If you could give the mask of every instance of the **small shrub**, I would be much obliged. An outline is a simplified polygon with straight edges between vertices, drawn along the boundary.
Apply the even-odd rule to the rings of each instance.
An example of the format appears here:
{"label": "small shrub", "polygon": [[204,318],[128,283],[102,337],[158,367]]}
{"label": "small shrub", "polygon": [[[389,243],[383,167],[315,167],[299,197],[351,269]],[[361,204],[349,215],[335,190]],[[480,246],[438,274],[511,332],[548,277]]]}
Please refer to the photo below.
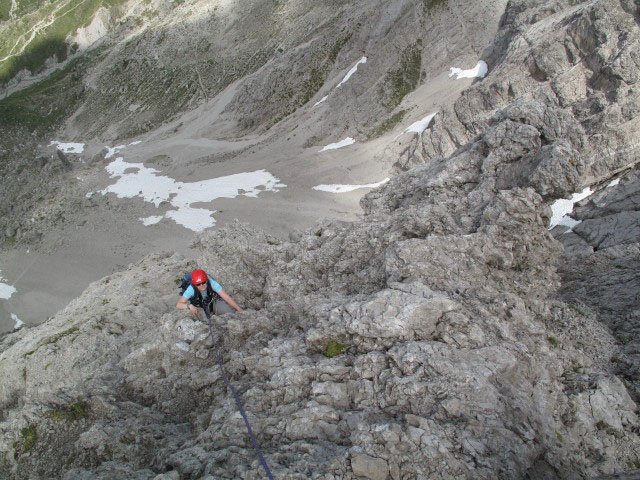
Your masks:
{"label": "small shrub", "polygon": [[30,426],[23,428],[21,431],[24,443],[23,448],[24,453],[25,453],[32,449],[37,441],[37,433],[36,429],[34,425],[30,425]]}
{"label": "small shrub", "polygon": [[319,143],[323,138],[322,136],[318,135],[313,135],[313,136],[307,139],[303,144],[303,148],[310,148],[310,147],[318,145]]}
{"label": "small shrub", "polygon": [[555,348],[558,348],[560,344],[560,343],[554,336],[551,336],[547,337],[548,342]]}

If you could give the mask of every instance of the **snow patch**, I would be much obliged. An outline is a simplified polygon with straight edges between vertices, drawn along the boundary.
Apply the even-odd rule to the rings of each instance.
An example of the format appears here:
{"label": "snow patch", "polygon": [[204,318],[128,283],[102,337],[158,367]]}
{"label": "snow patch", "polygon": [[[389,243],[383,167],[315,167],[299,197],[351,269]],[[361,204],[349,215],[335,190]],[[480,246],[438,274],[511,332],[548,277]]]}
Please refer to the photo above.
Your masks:
{"label": "snow patch", "polygon": [[449,77],[456,75],[456,79],[467,78],[482,78],[486,75],[488,71],[488,67],[485,61],[480,60],[474,68],[466,70],[463,70],[459,68],[451,67]]}
{"label": "snow patch", "polygon": [[320,153],[328,150],[337,149],[354,144],[355,143],[355,139],[349,137],[345,139],[344,139],[339,142],[330,144],[322,148],[319,152]]}
{"label": "snow patch", "polygon": [[4,278],[0,275],[0,299],[8,299],[17,291],[15,287],[6,283],[3,283]]}
{"label": "snow patch", "polygon": [[124,145],[120,145],[115,147],[110,147],[106,146],[104,147],[108,150],[106,156],[105,154],[105,159],[111,158],[112,157],[122,149],[126,148],[126,146]]}
{"label": "snow patch", "polygon": [[385,179],[377,183],[358,185],[352,185],[330,184],[324,184],[313,187],[314,190],[322,191],[332,193],[344,193],[353,191],[358,189],[365,188],[375,188],[382,185],[390,180],[389,178],[385,178]]}
{"label": "snow patch", "polygon": [[343,79],[335,88],[338,88],[349,80],[350,77],[357,71],[358,67],[358,65],[367,63],[367,57],[365,56],[364,55],[346,75]]}
{"label": "snow patch", "polygon": [[613,180],[607,185],[607,189],[609,187],[612,187],[618,185],[620,182],[620,178],[618,178]]}
{"label": "snow patch", "polygon": [[321,104],[327,100],[328,99],[328,95],[325,96],[320,100],[314,104],[314,107]]}
{"label": "snow patch", "polygon": [[16,330],[22,327],[24,324],[14,313],[10,314],[11,318],[15,321],[14,330]]}
{"label": "snow patch", "polygon": [[588,187],[579,193],[574,193],[570,199],[559,199],[554,202],[551,207],[552,209],[552,217],[550,223],[549,230],[558,225],[566,226],[571,230],[582,221],[575,220],[569,216],[573,209],[574,204],[591,195],[594,192]]}
{"label": "snow patch", "polygon": [[156,224],[160,222],[164,217],[162,216],[152,216],[144,218],[142,217],[137,220],[140,220],[146,226],[148,226]]}
{"label": "snow patch", "polygon": [[78,154],[83,152],[85,144],[81,143],[64,143],[56,141],[51,141],[50,146],[56,145],[58,149],[66,153],[76,153]]}
{"label": "snow patch", "polygon": [[413,132],[421,134],[427,129],[432,120],[436,116],[437,112],[431,114],[416,122],[410,125],[404,132]]}
{"label": "snow patch", "polygon": [[[161,218],[169,218],[188,229],[199,232],[216,224],[212,215],[216,210],[192,207],[192,204],[201,202],[208,203],[220,198],[234,198],[240,195],[256,198],[259,193],[269,191],[276,192],[285,187],[278,179],[265,170],[242,173],[196,182],[179,182],[167,176],[158,175],[159,171],[152,168],[145,167],[143,163],[128,163],[119,157],[105,167],[112,177],[119,177],[116,183],[101,191],[101,194],[114,193],[120,198],[129,198],[140,197],[158,207],[163,202],[169,202],[175,209],[165,213]],[[141,221],[151,221],[152,216]]]}
{"label": "snow patch", "polygon": [[105,154],[105,159],[111,158],[112,157],[121,150],[127,147],[127,146],[131,146],[136,145],[142,143],[141,141],[136,141],[132,142],[127,145],[119,145],[114,147],[104,146],[106,147],[108,151],[106,155]]}

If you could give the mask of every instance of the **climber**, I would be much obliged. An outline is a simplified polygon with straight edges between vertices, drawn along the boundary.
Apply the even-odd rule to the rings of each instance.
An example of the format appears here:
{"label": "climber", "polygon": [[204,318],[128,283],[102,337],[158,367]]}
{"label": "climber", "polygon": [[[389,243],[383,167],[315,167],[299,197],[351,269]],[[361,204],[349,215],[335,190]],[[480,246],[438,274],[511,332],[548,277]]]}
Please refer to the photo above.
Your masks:
{"label": "climber", "polygon": [[197,314],[199,308],[204,308],[207,304],[208,310],[211,314],[222,314],[234,311],[243,312],[230,295],[225,292],[219,284],[202,269],[196,269],[190,274],[186,274],[181,286],[181,296],[176,305],[176,309],[183,310],[189,309],[192,313]]}

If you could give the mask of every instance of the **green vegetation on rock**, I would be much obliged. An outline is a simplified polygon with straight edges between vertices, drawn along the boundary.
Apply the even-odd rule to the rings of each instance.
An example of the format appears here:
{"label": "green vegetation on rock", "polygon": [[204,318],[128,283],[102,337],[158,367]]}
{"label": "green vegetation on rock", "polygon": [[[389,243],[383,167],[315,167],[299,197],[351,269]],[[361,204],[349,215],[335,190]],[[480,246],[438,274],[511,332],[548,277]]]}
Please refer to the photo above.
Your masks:
{"label": "green vegetation on rock", "polygon": [[419,41],[406,47],[401,55],[400,64],[398,68],[387,73],[384,84],[380,89],[381,103],[389,112],[400,104],[405,96],[411,92],[417,87],[421,77],[422,57]]}
{"label": "green vegetation on rock", "polygon": [[[302,78],[295,83],[289,84],[280,91],[275,92],[271,103],[277,103],[287,106],[267,126],[268,129],[293,113],[299,108],[309,102],[325,83],[330,70],[335,63],[340,52],[353,35],[350,31],[330,46],[329,50],[321,50],[310,64],[314,65],[307,71],[301,70],[297,72],[297,76]],[[246,128],[254,126],[250,120],[245,119],[243,123]],[[286,72],[286,76],[290,79],[290,72]]]}
{"label": "green vegetation on rock", "polygon": [[23,438],[23,452],[25,453],[31,450],[37,441],[37,433],[36,429],[34,425],[29,425],[31,426],[26,427],[21,430],[21,434]]}
{"label": "green vegetation on rock", "polygon": [[346,349],[346,346],[337,342],[333,341],[329,341],[325,352],[326,356],[331,358],[340,354]]}
{"label": "green vegetation on rock", "polygon": [[440,6],[446,5],[448,2],[448,0],[422,0],[423,10],[424,13],[427,13],[434,9]]}
{"label": "green vegetation on rock", "polygon": [[369,138],[375,138],[380,136],[387,132],[396,126],[400,122],[402,121],[407,112],[407,111],[403,109],[397,112],[376,126],[374,130],[369,134]]}
{"label": "green vegetation on rock", "polygon": [[88,417],[88,405],[84,402],[75,402],[67,408],[56,410],[50,410],[45,412],[45,416],[58,421],[74,421],[86,418]]}
{"label": "green vegetation on rock", "polygon": [[335,43],[329,52],[328,59],[331,64],[335,63],[336,60],[339,53],[347,42],[349,41],[353,34],[350,32]]}
{"label": "green vegetation on rock", "polygon": [[74,327],[71,327],[71,328],[50,337],[44,341],[43,340],[42,345],[47,345],[56,343],[61,339],[74,333],[78,331],[78,328]]}

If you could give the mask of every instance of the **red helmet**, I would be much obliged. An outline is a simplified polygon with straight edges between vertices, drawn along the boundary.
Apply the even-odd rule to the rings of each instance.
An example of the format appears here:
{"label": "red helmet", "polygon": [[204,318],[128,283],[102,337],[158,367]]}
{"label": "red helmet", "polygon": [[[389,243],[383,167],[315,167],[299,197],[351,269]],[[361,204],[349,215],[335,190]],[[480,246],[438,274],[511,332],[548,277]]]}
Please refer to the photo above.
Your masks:
{"label": "red helmet", "polygon": [[192,271],[191,278],[191,283],[194,285],[205,283],[208,279],[207,275],[204,270],[200,269],[199,269]]}

